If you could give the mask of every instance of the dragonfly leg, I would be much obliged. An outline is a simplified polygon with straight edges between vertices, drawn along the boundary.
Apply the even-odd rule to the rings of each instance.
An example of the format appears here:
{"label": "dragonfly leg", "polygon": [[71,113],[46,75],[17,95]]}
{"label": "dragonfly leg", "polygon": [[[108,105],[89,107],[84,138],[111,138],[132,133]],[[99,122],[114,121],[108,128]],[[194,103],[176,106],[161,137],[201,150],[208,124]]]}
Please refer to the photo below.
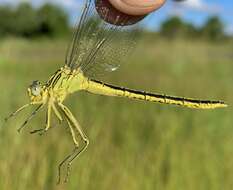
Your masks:
{"label": "dragonfly leg", "polygon": [[51,105],[52,107],[51,103],[48,103],[48,107],[46,117],[46,126],[44,130],[44,132],[48,131],[51,126]]}
{"label": "dragonfly leg", "polygon": [[70,172],[72,163],[81,153],[85,151],[89,144],[89,140],[87,138],[86,141],[83,147],[79,149],[77,149],[77,151],[68,159],[67,168],[67,174],[65,180],[65,182],[67,182],[69,177]]}
{"label": "dragonfly leg", "polygon": [[34,134],[39,133],[41,136],[42,134],[42,133],[44,130],[44,128],[40,128],[42,129],[37,129],[30,131],[30,134]]}
{"label": "dragonfly leg", "polygon": [[40,133],[38,134],[42,135],[51,128],[50,123],[51,114],[52,110],[53,110],[58,119],[60,123],[64,120],[63,119],[61,115],[54,104],[55,103],[51,103],[51,107],[50,104],[47,111],[46,120],[46,128],[37,129],[30,132],[31,134]]}
{"label": "dragonfly leg", "polygon": [[66,117],[70,122],[75,129],[79,134],[85,143],[88,143],[88,140],[86,136],[82,130],[78,122],[73,115],[69,109],[64,105],[60,103],[59,104],[59,105]]}
{"label": "dragonfly leg", "polygon": [[15,116],[15,115],[23,110],[31,105],[32,104],[27,104],[23,106],[18,109],[14,112],[9,115],[9,116],[5,118],[5,122],[7,122],[10,118]]}
{"label": "dragonfly leg", "polygon": [[[83,132],[78,122],[75,118],[71,112],[65,105],[61,104],[59,104],[68,122],[70,128],[74,133],[72,135],[75,146],[76,145],[79,134],[82,140],[83,140],[84,144],[82,147],[83,148],[78,148],[78,146],[75,147],[77,148],[76,151],[66,160],[68,161],[67,168],[67,174],[65,179],[65,183],[67,181],[70,171],[71,165],[74,159],[78,157],[87,147],[89,143],[89,141],[85,134]],[[76,131],[77,133],[77,134],[75,133]]]}
{"label": "dragonfly leg", "polygon": [[32,134],[39,133],[39,135],[42,135],[50,129],[51,125],[51,110],[52,106],[51,103],[48,103],[48,106],[46,116],[46,124],[45,128],[39,129],[34,130],[30,132]]}
{"label": "dragonfly leg", "polygon": [[61,171],[62,167],[69,159],[76,151],[78,149],[76,146],[71,153],[65,157],[65,159],[59,164],[58,169],[58,179],[57,184],[60,184],[61,180]]}
{"label": "dragonfly leg", "polygon": [[37,113],[43,106],[45,104],[40,104],[31,114],[20,127],[19,129],[18,127],[18,132],[22,132],[21,131],[26,125]]}
{"label": "dragonfly leg", "polygon": [[86,144],[81,148],[77,148],[73,149],[75,150],[73,154],[69,157],[67,161],[68,161],[67,165],[67,169],[66,176],[64,181],[67,182],[70,174],[71,168],[72,163],[74,159],[78,157],[84,150],[85,152],[86,147],[87,149],[88,144]]}
{"label": "dragonfly leg", "polygon": [[60,124],[63,120],[63,119],[61,115],[56,107],[54,103],[52,103],[52,108],[55,114],[60,122]]}
{"label": "dragonfly leg", "polygon": [[[58,181],[57,183],[59,184],[61,180],[61,170],[63,165],[74,155],[79,148],[79,144],[78,139],[76,139],[75,135],[75,131],[74,131],[72,126],[69,120],[69,119],[66,118],[66,120],[70,129],[71,134],[73,139],[73,141],[75,145],[75,147],[73,151],[59,164],[58,171]],[[66,176],[68,175],[67,173]],[[68,169],[68,166],[67,167]]]}
{"label": "dragonfly leg", "polygon": [[68,126],[69,126],[72,137],[75,147],[79,148],[79,145],[78,138],[76,138],[76,135],[74,130],[69,120],[67,119]]}
{"label": "dragonfly leg", "polygon": [[[83,152],[84,152],[87,147],[89,143],[89,142],[88,138],[84,135],[85,136],[85,140],[84,138],[83,140],[85,144],[81,147],[79,149],[79,145],[78,147],[76,143],[75,144],[76,148],[77,148],[75,152],[69,157],[67,165],[67,170],[65,180],[65,182],[67,182],[70,174],[71,166],[74,159],[75,161],[75,157],[76,158]],[[75,143],[75,138],[76,140],[75,136],[73,136],[73,139]],[[73,131],[72,127],[70,124],[71,131]],[[71,135],[75,135],[75,133],[74,133]],[[78,126],[79,128],[81,127],[79,126]]]}

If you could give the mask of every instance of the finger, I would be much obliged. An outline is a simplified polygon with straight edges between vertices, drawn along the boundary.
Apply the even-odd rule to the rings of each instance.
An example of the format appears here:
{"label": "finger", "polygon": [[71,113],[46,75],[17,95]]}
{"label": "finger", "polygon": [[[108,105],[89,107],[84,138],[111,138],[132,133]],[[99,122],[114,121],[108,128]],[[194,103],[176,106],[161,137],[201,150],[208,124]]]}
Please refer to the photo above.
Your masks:
{"label": "finger", "polygon": [[118,10],[126,14],[131,15],[136,15],[134,16],[141,15],[145,15],[150,13],[158,9],[164,4],[166,0],[109,0],[110,3]]}
{"label": "finger", "polygon": [[121,26],[132,25],[138,22],[143,19],[146,15],[136,15],[138,16],[126,14],[122,12],[117,9],[111,4],[109,0],[95,0],[95,7],[99,15],[105,22],[115,25]]}

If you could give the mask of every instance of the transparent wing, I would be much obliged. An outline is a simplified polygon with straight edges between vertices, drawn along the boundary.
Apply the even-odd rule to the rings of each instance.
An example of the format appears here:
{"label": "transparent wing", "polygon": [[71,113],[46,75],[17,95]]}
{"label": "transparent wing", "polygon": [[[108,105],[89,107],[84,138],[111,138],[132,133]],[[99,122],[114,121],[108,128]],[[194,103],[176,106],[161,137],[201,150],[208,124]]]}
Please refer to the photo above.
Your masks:
{"label": "transparent wing", "polygon": [[[100,18],[95,8],[94,0],[87,0],[84,6],[83,12],[75,29],[72,41],[68,49],[66,59],[66,65],[73,69],[81,69],[86,76],[91,77],[107,72],[111,72],[117,70],[122,62],[126,60],[127,56],[128,56],[135,45],[135,37],[138,31],[134,26],[119,26],[108,24],[104,20]],[[106,12],[106,16],[108,16],[109,12]]]}

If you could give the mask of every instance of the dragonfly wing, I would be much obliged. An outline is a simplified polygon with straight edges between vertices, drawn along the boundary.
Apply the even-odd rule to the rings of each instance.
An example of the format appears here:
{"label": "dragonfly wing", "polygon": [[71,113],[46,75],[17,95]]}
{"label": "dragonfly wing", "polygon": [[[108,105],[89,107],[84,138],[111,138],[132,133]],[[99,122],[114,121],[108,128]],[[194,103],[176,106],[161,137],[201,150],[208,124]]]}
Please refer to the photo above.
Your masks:
{"label": "dragonfly wing", "polygon": [[78,52],[82,51],[81,48],[81,44],[83,40],[84,36],[84,31],[85,25],[91,10],[91,0],[86,0],[82,13],[75,27],[75,30],[74,30],[72,39],[67,49],[65,61],[65,64],[69,67],[73,69],[78,66],[79,57]]}
{"label": "dragonfly wing", "polygon": [[[118,26],[109,24],[100,18],[95,8],[94,0],[88,0],[85,4],[83,11],[75,30],[72,41],[68,49],[66,59],[66,65],[73,69],[81,69],[84,74],[89,77],[94,77],[97,75],[102,74],[106,72],[111,72],[117,70],[121,63],[126,60],[126,59],[135,45],[135,38],[138,33],[138,31],[135,26]],[[111,13],[106,12],[106,16]]]}

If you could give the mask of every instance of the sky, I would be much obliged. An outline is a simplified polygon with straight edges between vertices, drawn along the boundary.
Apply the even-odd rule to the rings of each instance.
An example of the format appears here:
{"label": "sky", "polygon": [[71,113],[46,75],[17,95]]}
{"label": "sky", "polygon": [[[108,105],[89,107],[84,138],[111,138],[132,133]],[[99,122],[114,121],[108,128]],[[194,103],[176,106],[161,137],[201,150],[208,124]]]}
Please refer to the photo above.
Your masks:
{"label": "sky", "polygon": [[[223,22],[225,26],[225,31],[229,34],[233,34],[233,0],[185,0],[181,3],[175,3],[171,0],[167,0],[164,6],[155,12],[151,14],[148,18],[146,18],[144,22],[145,26],[151,29],[158,29],[161,23],[169,17],[175,15],[179,16],[187,22],[193,23],[194,25],[199,26],[205,23],[208,18],[215,15],[219,16]],[[9,4],[14,6],[21,2],[30,2],[33,6],[37,7],[47,2],[57,4],[63,7],[69,15],[72,23],[74,23],[77,16],[80,11],[82,6],[83,0],[0,0],[0,4]]]}

